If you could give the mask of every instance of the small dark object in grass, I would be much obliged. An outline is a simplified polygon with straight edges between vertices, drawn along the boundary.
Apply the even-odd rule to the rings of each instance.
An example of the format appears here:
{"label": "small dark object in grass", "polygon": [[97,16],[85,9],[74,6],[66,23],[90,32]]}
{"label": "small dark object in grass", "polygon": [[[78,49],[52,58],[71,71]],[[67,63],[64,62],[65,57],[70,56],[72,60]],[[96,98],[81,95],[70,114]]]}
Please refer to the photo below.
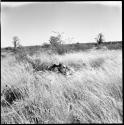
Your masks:
{"label": "small dark object in grass", "polygon": [[4,97],[6,101],[10,104],[13,104],[14,101],[18,100],[23,98],[23,96],[19,89],[17,88],[9,88],[7,87],[4,91]]}
{"label": "small dark object in grass", "polygon": [[1,55],[2,59],[3,58],[7,57],[5,55]]}

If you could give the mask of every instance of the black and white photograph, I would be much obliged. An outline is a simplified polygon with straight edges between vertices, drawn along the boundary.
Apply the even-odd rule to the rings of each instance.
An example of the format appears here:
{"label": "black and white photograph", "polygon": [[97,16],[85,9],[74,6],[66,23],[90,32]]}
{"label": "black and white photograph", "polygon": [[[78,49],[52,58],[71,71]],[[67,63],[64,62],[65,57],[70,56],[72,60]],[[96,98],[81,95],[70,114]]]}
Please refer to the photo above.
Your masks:
{"label": "black and white photograph", "polygon": [[122,1],[50,1],[41,1],[5,2],[1,1],[1,6],[1,124],[95,124],[93,123],[106,124],[123,123],[123,95],[122,72]]}

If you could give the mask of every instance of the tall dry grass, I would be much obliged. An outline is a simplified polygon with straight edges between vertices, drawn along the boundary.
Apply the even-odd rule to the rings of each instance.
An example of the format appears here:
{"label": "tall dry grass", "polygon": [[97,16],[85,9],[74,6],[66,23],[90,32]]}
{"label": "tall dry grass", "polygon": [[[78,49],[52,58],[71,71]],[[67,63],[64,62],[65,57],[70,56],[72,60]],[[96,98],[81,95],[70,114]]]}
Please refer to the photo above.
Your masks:
{"label": "tall dry grass", "polygon": [[[74,70],[73,74],[67,77],[53,72],[33,72],[33,68],[27,63],[18,63],[14,57],[7,59],[1,60],[1,92],[2,96],[1,101],[1,123],[25,123],[23,124],[30,123],[122,123],[123,114],[123,110],[122,105],[123,105],[122,82],[122,50],[105,50],[107,51],[98,50],[96,51],[82,52],[65,54],[61,56],[55,55],[50,56],[45,54],[37,55],[30,57],[33,60],[39,60],[39,63],[42,64],[49,65],[55,62],[58,63],[60,62],[70,67]],[[16,95],[15,100],[11,105],[7,96],[7,91],[10,95],[13,93]]]}

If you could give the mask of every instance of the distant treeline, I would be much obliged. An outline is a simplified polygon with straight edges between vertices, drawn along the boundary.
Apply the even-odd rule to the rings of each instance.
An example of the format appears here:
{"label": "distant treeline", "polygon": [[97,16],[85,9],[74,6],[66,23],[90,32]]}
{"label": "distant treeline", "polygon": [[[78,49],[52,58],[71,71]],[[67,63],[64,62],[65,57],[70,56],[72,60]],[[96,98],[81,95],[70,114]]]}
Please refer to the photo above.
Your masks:
{"label": "distant treeline", "polygon": [[[84,51],[82,50],[92,49],[93,47],[97,47],[98,46],[97,43],[74,43],[72,44],[63,44],[63,45],[67,51],[73,50],[76,51],[82,51],[80,50]],[[44,51],[44,48],[46,50],[50,49],[51,44],[50,46],[50,44],[46,44],[44,45],[30,46],[23,46],[23,50],[24,49],[27,51],[34,51],[32,52],[39,51]],[[111,41],[102,43],[101,44],[100,46],[105,46],[109,49],[111,50],[112,49],[121,49],[122,47],[122,41]],[[13,47],[7,47],[5,48],[1,48],[1,52],[5,51],[9,51],[13,50]]]}

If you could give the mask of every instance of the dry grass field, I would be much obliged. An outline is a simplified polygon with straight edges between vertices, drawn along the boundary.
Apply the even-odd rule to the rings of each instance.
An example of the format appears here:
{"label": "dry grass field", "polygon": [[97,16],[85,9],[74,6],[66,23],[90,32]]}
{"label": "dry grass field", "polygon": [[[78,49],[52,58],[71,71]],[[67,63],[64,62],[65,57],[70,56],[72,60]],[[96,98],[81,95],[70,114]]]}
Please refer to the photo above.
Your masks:
{"label": "dry grass field", "polygon": [[32,66],[27,62],[20,61],[13,56],[9,56],[1,59],[1,124],[11,124],[23,124],[58,123],[122,123],[123,119],[123,109],[122,78],[122,50],[92,50],[92,49],[88,51],[69,53],[63,55],[59,55],[55,54],[49,55],[45,53],[36,54],[32,56],[27,57],[33,60],[38,64],[35,64],[43,67],[48,66],[54,63],[61,63],[71,68],[73,72],[65,76],[59,73],[47,71],[40,71],[34,72]]}

